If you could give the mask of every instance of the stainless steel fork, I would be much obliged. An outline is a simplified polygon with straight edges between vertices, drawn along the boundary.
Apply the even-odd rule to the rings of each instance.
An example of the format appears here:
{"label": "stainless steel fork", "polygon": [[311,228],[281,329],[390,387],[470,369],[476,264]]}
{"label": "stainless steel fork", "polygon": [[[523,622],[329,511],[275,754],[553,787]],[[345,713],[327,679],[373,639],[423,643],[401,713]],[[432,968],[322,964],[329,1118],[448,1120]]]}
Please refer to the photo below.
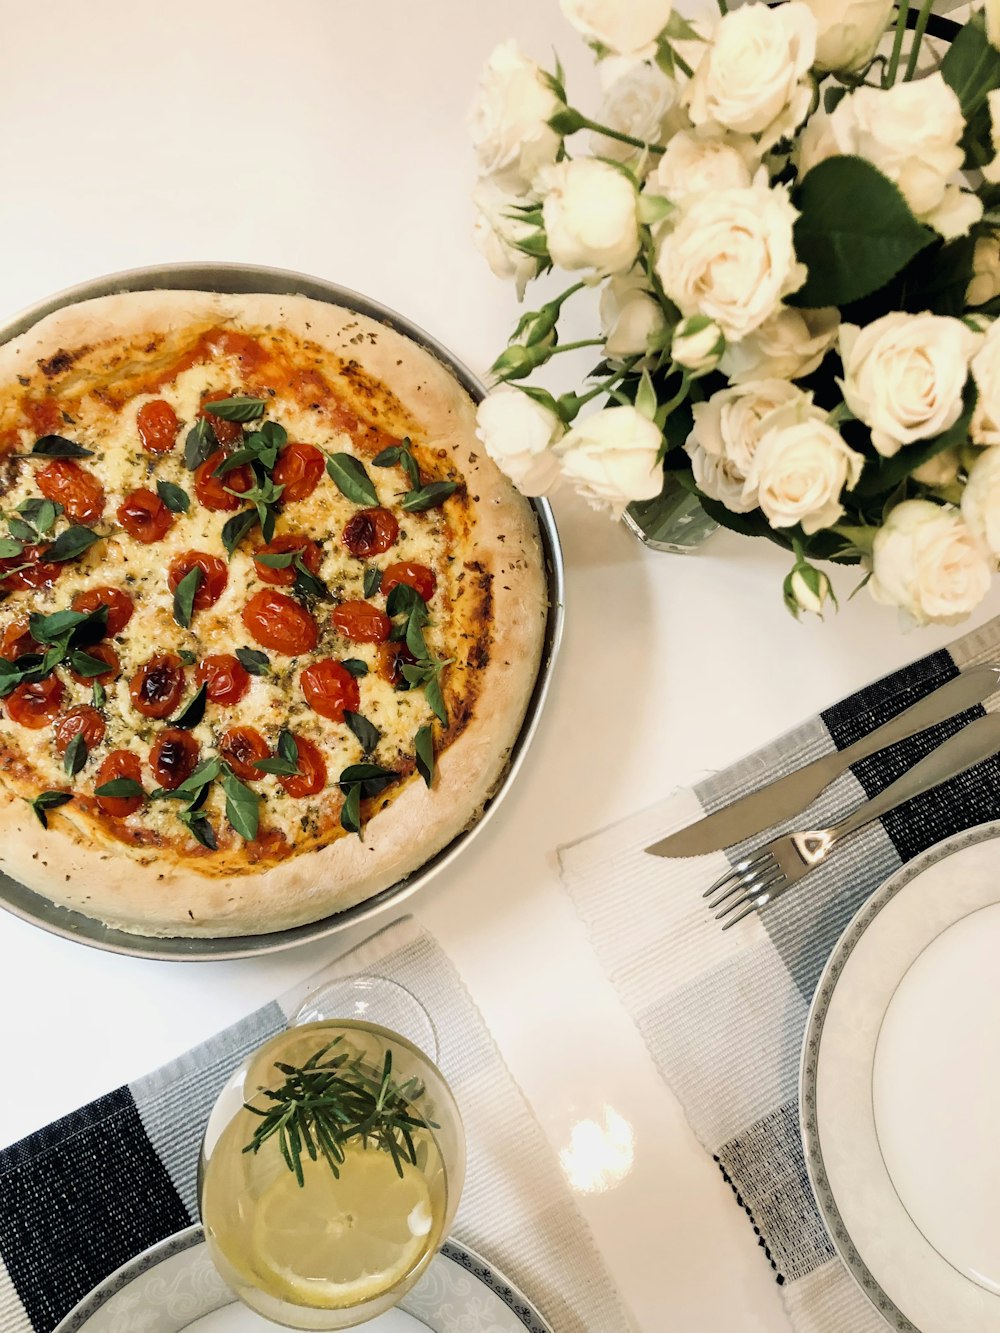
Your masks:
{"label": "stainless steel fork", "polygon": [[716,919],[728,918],[722,928],[727,930],[751,913],[773,902],[828,857],[840,841],[902,804],[951,779],[1000,750],[1000,714],[991,714],[973,721],[926,756],[901,777],[831,828],[793,832],[777,837],[735,865],[705,892],[709,908],[716,912]]}

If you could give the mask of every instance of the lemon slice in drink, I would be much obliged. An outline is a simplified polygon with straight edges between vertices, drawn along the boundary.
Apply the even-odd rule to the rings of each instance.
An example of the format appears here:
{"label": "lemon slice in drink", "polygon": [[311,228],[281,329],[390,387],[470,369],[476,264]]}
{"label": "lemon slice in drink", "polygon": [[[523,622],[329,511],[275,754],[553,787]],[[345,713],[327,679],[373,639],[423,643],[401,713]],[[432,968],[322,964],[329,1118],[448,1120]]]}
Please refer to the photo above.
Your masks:
{"label": "lemon slice in drink", "polygon": [[374,1298],[393,1287],[413,1269],[428,1247],[432,1226],[431,1202],[426,1180],[418,1169],[405,1163],[401,1179],[390,1154],[375,1147],[350,1146],[337,1179],[325,1161],[303,1161],[304,1186],[287,1170],[265,1190],[258,1202],[253,1223],[254,1266],[269,1291],[296,1304],[324,1308],[343,1308]]}

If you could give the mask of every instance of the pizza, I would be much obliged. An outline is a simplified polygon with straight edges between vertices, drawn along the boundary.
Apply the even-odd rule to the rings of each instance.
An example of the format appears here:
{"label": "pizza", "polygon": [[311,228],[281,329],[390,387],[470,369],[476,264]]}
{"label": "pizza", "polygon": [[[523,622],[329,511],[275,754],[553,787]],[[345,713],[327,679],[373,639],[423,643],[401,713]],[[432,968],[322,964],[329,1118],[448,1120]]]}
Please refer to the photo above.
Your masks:
{"label": "pizza", "polygon": [[301,297],[148,290],[77,303],[46,317],[0,351],[0,869],[53,901],[132,933],[215,936],[269,932],[316,920],[363,900],[413,872],[475,820],[503,775],[538,672],[547,616],[546,583],[535,514],[477,445],[473,402],[454,376],[427,351],[392,328],[341,307]]}

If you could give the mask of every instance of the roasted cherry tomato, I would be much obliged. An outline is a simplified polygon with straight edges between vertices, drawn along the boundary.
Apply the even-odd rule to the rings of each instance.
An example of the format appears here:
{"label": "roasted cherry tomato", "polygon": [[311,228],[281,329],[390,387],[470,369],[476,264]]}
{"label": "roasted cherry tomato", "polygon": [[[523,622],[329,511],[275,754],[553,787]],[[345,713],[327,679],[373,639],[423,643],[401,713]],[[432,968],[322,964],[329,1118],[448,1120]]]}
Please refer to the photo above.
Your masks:
{"label": "roasted cherry tomato", "polygon": [[132,598],[120,589],[110,586],[100,586],[77,593],[73,598],[71,604],[73,611],[91,613],[102,605],[107,607],[106,633],[108,637],[114,637],[121,633],[130,620],[134,610],[134,604]]}
{"label": "roasted cherry tomato", "polygon": [[4,629],[2,639],[0,643],[0,656],[10,661],[30,653],[38,653],[44,651],[32,637],[28,628],[28,618],[24,616],[19,616]]}
{"label": "roasted cherry tomato", "polygon": [[204,507],[213,511],[235,511],[243,507],[238,495],[229,494],[230,490],[244,493],[253,487],[255,479],[249,464],[240,464],[219,477],[213,475],[214,471],[225,459],[227,455],[223,450],[216,450],[195,471],[195,490],[197,498]]}
{"label": "roasted cherry tomato", "polygon": [[278,536],[255,552],[254,561],[258,577],[265,583],[281,586],[290,586],[295,582],[296,571],[291,564],[285,568],[278,568],[267,565],[257,558],[262,555],[283,554],[294,552],[299,553],[303,564],[313,575],[318,575],[321,561],[321,552],[317,543],[301,534],[285,533]]}
{"label": "roasted cherry tomato", "polygon": [[179,421],[173,409],[165,400],[155,399],[144,404],[139,410],[137,416],[137,427],[144,449],[155,454],[163,454],[169,452],[175,445],[179,428]]}
{"label": "roasted cherry tomato", "polygon": [[86,704],[81,704],[70,708],[55,721],[53,728],[56,747],[59,754],[64,753],[75,736],[82,733],[89,751],[99,744],[105,735],[106,726],[104,718],[96,708]]}
{"label": "roasted cherry tomato", "polygon": [[229,390],[218,390],[207,394],[203,400],[199,412],[199,416],[207,419],[213,430],[216,439],[221,446],[230,447],[238,445],[243,440],[243,431],[241,423],[225,420],[205,411],[206,404],[224,400],[234,396]]}
{"label": "roasted cherry tomato", "polygon": [[56,562],[45,562],[40,558],[47,544],[25,545],[20,556],[0,558],[0,583],[6,590],[46,590],[54,586],[64,569],[64,564]]}
{"label": "roasted cherry tomato", "polygon": [[38,437],[53,433],[58,433],[66,427],[58,400],[52,397],[33,399],[24,397],[21,404],[22,410],[32,429]]}
{"label": "roasted cherry tomato", "polygon": [[366,559],[386,551],[394,544],[398,536],[399,526],[395,517],[389,510],[380,507],[361,510],[353,515],[343,529],[342,542],[355,557]]}
{"label": "roasted cherry tomato", "polygon": [[[141,784],[141,762],[138,755],[129,750],[116,750],[108,754],[101,764],[97,772],[94,786],[98,788],[118,778],[126,778]],[[143,796],[114,797],[106,796],[96,796],[97,803],[106,814],[121,818],[128,816],[141,807],[144,800]]]}
{"label": "roasted cherry tomato", "polygon": [[100,642],[81,649],[89,656],[107,664],[107,670],[93,676],[82,674],[68,667],[69,674],[76,683],[89,686],[96,682],[105,685],[110,683],[117,678],[120,673],[120,661],[117,653],[111,645],[105,642]]}
{"label": "roasted cherry tomato", "polygon": [[305,737],[294,735],[298,751],[298,763],[299,773],[295,775],[278,775],[278,782],[290,796],[298,798],[315,795],[326,786],[327,776],[326,764],[320,751],[316,745]]}
{"label": "roasted cherry tomato", "polygon": [[168,790],[174,790],[192,774],[198,762],[199,748],[197,741],[187,730],[167,728],[158,736],[150,752],[149,764],[154,777],[159,785]]}
{"label": "roasted cherry tomato", "polygon": [[236,775],[243,780],[261,779],[262,775],[256,767],[256,762],[267,757],[270,752],[267,742],[256,729],[249,727],[236,727],[225,732],[219,740],[219,753],[221,758],[228,763]]}
{"label": "roasted cherry tomato", "polygon": [[417,661],[404,642],[391,641],[380,644],[377,649],[379,671],[383,678],[394,686],[398,686],[406,682],[400,667],[406,664],[412,664]]}
{"label": "roasted cherry tomato", "polygon": [[280,501],[284,504],[300,501],[309,497],[317,487],[325,469],[325,459],[323,453],[315,447],[305,443],[291,442],[282,449],[272,473],[275,483],[284,487]]}
{"label": "roasted cherry tomato", "polygon": [[153,655],[134,675],[128,688],[133,705],[139,713],[146,717],[160,719],[167,717],[177,708],[183,694],[185,683],[185,673],[180,658],[171,653]]}
{"label": "roasted cherry tomato", "polygon": [[42,729],[58,714],[65,691],[62,683],[54,674],[36,682],[25,682],[17,686],[6,699],[8,714],[13,721],[29,729]]}
{"label": "roasted cherry tomato", "polygon": [[210,702],[226,705],[232,705],[240,701],[247,691],[250,681],[249,674],[236,657],[228,654],[206,656],[196,666],[195,677],[197,685],[205,684],[207,697]]}
{"label": "roasted cherry tomato", "polygon": [[357,712],[359,707],[360,693],[357,680],[340,662],[329,658],[322,658],[301,671],[300,681],[305,698],[315,712],[333,721],[343,722],[345,711]]}
{"label": "roasted cherry tomato", "polygon": [[339,632],[353,642],[364,643],[382,643],[388,639],[392,627],[388,616],[382,611],[366,601],[346,601],[336,607],[332,614],[332,623]]}
{"label": "roasted cherry tomato", "polygon": [[157,494],[147,488],[138,488],[127,495],[117,510],[118,522],[132,538],[144,544],[152,544],[162,539],[174,524],[174,516]]}
{"label": "roasted cherry tomato", "polygon": [[174,557],[169,567],[168,580],[171,591],[175,590],[183,578],[195,567],[201,570],[202,577],[193,600],[193,609],[198,610],[207,609],[217,602],[225,590],[228,579],[228,570],[224,561],[217,557],[206,553],[195,551],[187,551]]}
{"label": "roasted cherry tomato", "polygon": [[62,505],[66,515],[73,522],[90,524],[96,522],[102,515],[105,503],[105,491],[95,475],[74,461],[66,459],[55,459],[37,473],[37,485],[43,496],[51,501]]}
{"label": "roasted cherry tomato", "polygon": [[381,583],[381,590],[387,597],[393,588],[401,584],[409,586],[426,602],[432,598],[436,589],[436,577],[433,571],[424,565],[413,562],[401,562],[390,565],[384,570]]}
{"label": "roasted cherry tomato", "polygon": [[312,650],[316,645],[318,636],[316,625],[311,615],[296,601],[285,594],[265,589],[255,594],[246,605],[242,614],[243,623],[255,640],[263,647],[291,656],[295,656]]}

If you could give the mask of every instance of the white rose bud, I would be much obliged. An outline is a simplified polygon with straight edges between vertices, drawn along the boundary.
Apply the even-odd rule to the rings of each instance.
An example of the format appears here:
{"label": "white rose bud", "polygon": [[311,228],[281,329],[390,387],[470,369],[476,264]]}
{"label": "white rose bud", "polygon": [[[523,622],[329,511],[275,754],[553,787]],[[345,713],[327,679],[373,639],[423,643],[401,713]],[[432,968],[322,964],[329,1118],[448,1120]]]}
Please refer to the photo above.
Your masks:
{"label": "white rose bud", "polygon": [[792,230],[797,214],[783,185],[770,188],[760,182],[746,189],[729,189],[690,198],[681,205],[676,225],[661,236],[655,268],[665,291],[684,315],[702,314],[715,320],[728,342],[738,341],[761,326],[787,295],[804,285],[807,269],[796,260]]}
{"label": "white rose bud", "polygon": [[681,130],[672,136],[646,182],[645,188],[648,193],[661,195],[675,202],[688,195],[733,188],[746,188],[751,185],[753,173],[759,165],[759,157],[754,140],[748,136],[732,136],[725,138],[709,131]]}
{"label": "white rose bud", "polygon": [[976,240],[973,258],[973,274],[966,293],[967,305],[974,307],[983,305],[1000,295],[1000,234],[990,231]]}
{"label": "white rose bud", "polygon": [[969,363],[980,337],[958,319],[926,313],[893,312],[864,327],[842,325],[838,339],[845,372],[842,387],[847,405],[871,429],[873,445],[882,456],[893,456],[905,444],[934,437],[952,426],[962,412],[962,397],[968,375]]}
{"label": "white rose bud", "polygon": [[719,367],[733,383],[772,378],[790,379],[801,378],[813,373],[836,340],[840,321],[839,311],[835,308],[801,309],[783,307],[767,318],[758,329],[739,342],[728,346]]}
{"label": "white rose bud", "polygon": [[1000,445],[1000,321],[993,321],[971,361],[971,371],[977,390],[977,399],[970,427],[970,437],[976,445]]}
{"label": "white rose bud", "polygon": [[872,562],[873,576],[868,585],[873,598],[880,603],[897,607],[921,625],[931,622],[953,624],[967,616],[984,598],[991,582],[991,567],[978,541],[956,509],[924,500],[907,500],[896,506],[875,535]]}
{"label": "white rose bud", "polygon": [[809,72],[815,58],[817,23],[802,0],[791,0],[773,8],[753,3],[731,11],[721,18],[683,94],[692,121],[696,125],[714,124],[739,133],[758,135],[762,151],[791,135],[807,116],[814,91]]}
{"label": "white rose bud", "polygon": [[556,447],[561,458],[563,474],[594,508],[608,508],[618,518],[631,501],[656,498],[662,488],[663,475],[658,456],[663,440],[662,434],[655,424],[630,405],[602,409],[574,426]]}
{"label": "white rose bud", "polygon": [[514,386],[502,385],[490,392],[480,403],[477,410],[477,435],[496,464],[524,495],[539,495],[550,491],[557,483],[560,473],[560,461],[552,448],[564,435],[563,424],[553,411]]}
{"label": "white rose bud", "polygon": [[914,481],[934,489],[939,489],[949,486],[957,479],[960,466],[960,459],[956,449],[944,449],[926,462],[913,470],[910,475]]}
{"label": "white rose bud", "polygon": [[674,362],[686,370],[694,377],[707,373],[716,367],[725,348],[725,339],[716,323],[704,316],[695,315],[682,320],[675,328],[671,344],[671,357]]}
{"label": "white rose bud", "polygon": [[776,408],[791,403],[811,404],[811,398],[786,380],[775,379],[731,387],[718,391],[706,401],[693,403],[693,427],[684,446],[692,459],[692,470],[700,489],[711,498],[718,500],[733,512],[749,512],[758,506],[757,490],[746,481],[767,419]]}
{"label": "white rose bud", "polygon": [[824,71],[854,72],[863,69],[873,56],[893,12],[893,0],[804,0],[817,21],[818,31],[815,66]]}
{"label": "white rose bud", "polygon": [[602,331],[605,338],[605,353],[611,360],[621,360],[627,357],[645,354],[649,349],[649,341],[666,328],[666,320],[660,304],[651,294],[645,283],[645,276],[640,272],[611,278],[606,282],[601,293],[599,309]]}
{"label": "white rose bud", "polygon": [[478,92],[468,117],[469,130],[482,173],[493,177],[502,189],[520,195],[529,191],[540,168],[555,161],[560,145],[560,137],[546,122],[561,109],[561,103],[546,81],[539,67],[521,52],[514,39],[500,45],[493,51],[481,73]]}
{"label": "white rose bud", "polygon": [[656,40],[669,21],[672,10],[672,0],[599,0],[561,0],[561,8],[565,17],[588,41],[597,43],[614,53],[648,59],[655,53]]}
{"label": "white rose bud", "polygon": [[828,424],[824,413],[807,402],[797,402],[777,409],[767,417],[747,477],[747,485],[756,489],[759,506],[773,528],[801,525],[804,532],[810,534],[835,524],[844,512],[840,497],[845,489],[853,489],[861,474],[865,458],[848,446],[837,430]]}
{"label": "white rose bud", "polygon": [[1000,448],[992,447],[981,451],[971,470],[962,494],[961,513],[971,532],[994,556],[1000,556]]}
{"label": "white rose bud", "polygon": [[803,612],[822,616],[823,608],[829,598],[837,605],[828,576],[824,572],[804,561],[796,565],[786,579],[783,588],[785,604],[796,618]]}
{"label": "white rose bud", "polygon": [[600,274],[620,273],[630,268],[639,250],[636,189],[624,174],[611,165],[594,159],[583,158],[561,162],[545,169],[539,179],[544,191],[543,220],[550,257],[557,266],[569,270],[593,267]]}
{"label": "white rose bud", "polygon": [[[675,86],[655,64],[639,63],[630,65],[606,90],[597,118],[599,123],[647,143],[659,144],[664,135],[664,125],[676,99]],[[593,134],[592,145],[595,155],[628,163],[633,170],[647,170],[652,164],[654,155],[605,135]]]}
{"label": "white rose bud", "polygon": [[519,301],[523,297],[527,282],[536,276],[538,269],[538,259],[516,248],[516,243],[534,234],[536,229],[516,216],[511,216],[511,211],[520,199],[500,190],[493,180],[483,179],[473,190],[472,198],[479,211],[473,227],[474,241],[495,275],[502,279],[514,281]]}

